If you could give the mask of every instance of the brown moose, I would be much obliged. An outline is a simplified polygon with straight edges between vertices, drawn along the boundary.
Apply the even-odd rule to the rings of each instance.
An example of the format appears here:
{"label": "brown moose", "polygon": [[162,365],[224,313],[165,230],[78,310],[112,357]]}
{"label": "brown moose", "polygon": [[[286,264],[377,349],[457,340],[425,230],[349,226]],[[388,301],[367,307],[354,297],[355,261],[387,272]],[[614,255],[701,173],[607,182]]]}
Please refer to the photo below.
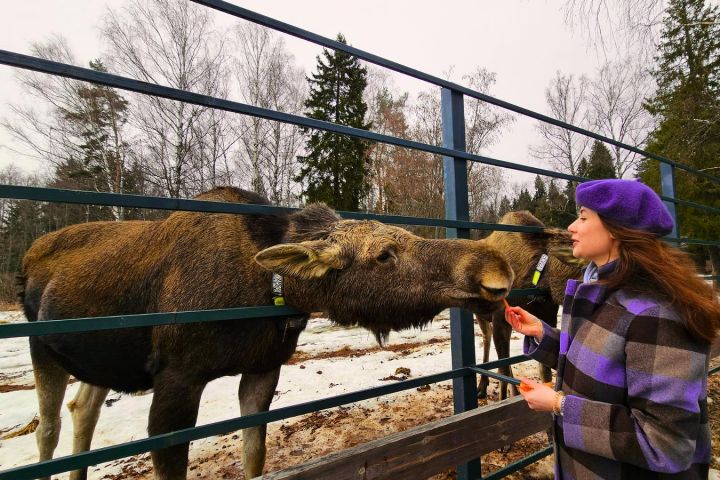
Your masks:
{"label": "brown moose", "polygon": [[[513,285],[514,289],[533,288],[532,279],[541,256],[545,253],[549,257],[537,284],[537,288],[549,289],[550,297],[537,296],[508,298],[510,305],[520,306],[552,326],[556,326],[559,307],[562,303],[566,284],[568,279],[579,277],[581,272],[581,262],[572,258],[570,232],[556,228],[545,228],[544,232],[519,232],[495,231],[485,240],[505,254],[516,276]],[[499,359],[508,358],[510,353],[510,340],[512,329],[504,319],[504,311],[501,310],[475,316],[483,334],[483,361],[488,362],[491,336]],[[507,212],[498,222],[504,224],[545,227],[543,223],[527,211]],[[478,386],[478,398],[487,397],[488,377],[482,376]],[[541,367],[540,372],[544,383],[552,379],[549,367]],[[500,396],[501,400],[507,398],[507,383],[501,381]],[[508,366],[499,368],[499,373],[512,377],[512,369]],[[517,395],[517,388],[512,385],[512,395]]]}
{"label": "brown moose", "polygon": [[[147,430],[151,436],[195,425],[201,396],[206,383],[221,376],[242,374],[238,394],[242,415],[268,410],[279,377],[280,366],[290,358],[310,312],[323,312],[340,325],[366,327],[381,340],[394,330],[423,326],[446,307],[461,307],[482,315],[499,309],[513,282],[513,273],[504,256],[484,241],[422,239],[403,229],[371,221],[342,220],[327,206],[316,204],[291,214],[247,215],[176,212],[163,221],[102,222],[74,225],[39,238],[27,252],[23,264],[21,300],[29,322],[68,318],[225,308],[272,304],[271,271],[283,276],[285,303],[305,313],[301,318],[266,318],[138,328],[30,337],[30,345],[41,419],[36,432],[40,460],[52,459],[60,431],[60,409],[70,374],[84,383],[70,405],[74,427],[73,453],[88,450],[101,406],[110,389],[125,392],[154,389]],[[151,452],[156,479],[186,479],[188,443]],[[243,457],[246,479],[262,474],[265,457],[265,426],[243,430]],[[268,205],[267,200],[255,194],[231,187],[218,187],[195,198],[207,200]],[[72,472],[71,479],[86,478],[86,470]]]}

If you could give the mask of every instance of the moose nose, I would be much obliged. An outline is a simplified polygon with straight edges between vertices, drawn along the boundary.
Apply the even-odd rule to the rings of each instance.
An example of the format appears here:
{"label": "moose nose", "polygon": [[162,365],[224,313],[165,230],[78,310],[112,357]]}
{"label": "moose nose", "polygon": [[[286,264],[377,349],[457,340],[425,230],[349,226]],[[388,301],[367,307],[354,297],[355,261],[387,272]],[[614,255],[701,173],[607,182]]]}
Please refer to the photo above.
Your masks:
{"label": "moose nose", "polygon": [[495,288],[483,285],[480,287],[487,292],[489,297],[493,300],[499,300],[506,297],[509,292],[508,288]]}

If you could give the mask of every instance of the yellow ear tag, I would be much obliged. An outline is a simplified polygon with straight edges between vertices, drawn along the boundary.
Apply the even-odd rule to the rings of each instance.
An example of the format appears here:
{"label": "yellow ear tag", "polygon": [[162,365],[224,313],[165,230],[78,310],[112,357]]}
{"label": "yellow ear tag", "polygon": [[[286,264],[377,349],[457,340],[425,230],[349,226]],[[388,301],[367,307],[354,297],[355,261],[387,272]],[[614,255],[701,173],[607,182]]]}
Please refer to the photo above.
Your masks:
{"label": "yellow ear tag", "polygon": [[285,306],[284,297],[275,297],[274,300],[274,305],[277,306]]}
{"label": "yellow ear tag", "polygon": [[536,270],[533,276],[532,282],[536,287],[538,283],[541,275],[541,272]]}

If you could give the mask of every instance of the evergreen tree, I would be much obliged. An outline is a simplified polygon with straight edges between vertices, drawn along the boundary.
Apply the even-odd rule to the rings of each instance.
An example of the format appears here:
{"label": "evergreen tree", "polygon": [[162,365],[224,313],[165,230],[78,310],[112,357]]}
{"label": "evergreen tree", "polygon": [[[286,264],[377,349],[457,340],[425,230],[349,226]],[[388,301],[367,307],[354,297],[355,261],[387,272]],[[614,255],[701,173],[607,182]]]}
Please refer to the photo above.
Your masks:
{"label": "evergreen tree", "polygon": [[533,199],[526,188],[523,188],[520,193],[518,197],[513,201],[512,206],[512,210],[516,211],[519,210],[525,210],[532,211],[533,207]]}
{"label": "evergreen tree", "polygon": [[550,210],[548,202],[546,186],[541,176],[537,174],[534,182],[535,192],[532,201],[532,205],[531,212],[539,219],[544,222],[545,222],[550,215]]}
{"label": "evergreen tree", "polygon": [[[296,179],[303,185],[303,192],[309,202],[322,201],[337,209],[344,210],[357,210],[369,191],[368,170],[368,145],[366,141],[319,130],[313,130],[307,142],[307,156],[298,158],[302,169]],[[305,104],[307,117],[368,130],[371,124],[365,121],[367,106],[363,100],[363,93],[367,85],[366,68],[360,65],[358,59],[340,51],[333,52],[323,49],[323,58],[317,56],[317,71],[309,78],[310,94]],[[347,42],[340,33],[336,39],[343,44]]]}
{"label": "evergreen tree", "polygon": [[584,156],[580,161],[578,165],[578,175],[584,177],[588,177],[587,173],[589,169],[589,165],[587,160]]}
{"label": "evergreen tree", "polygon": [[555,179],[551,179],[548,188],[547,202],[548,206],[548,213],[547,218],[542,219],[548,226],[565,227],[570,223],[564,223],[565,219],[565,210],[567,206],[567,199],[563,193],[558,187]]}
{"label": "evergreen tree", "polygon": [[508,196],[503,195],[498,210],[498,221],[504,215],[509,212],[512,211],[512,204],[510,201],[507,197]]}
{"label": "evergreen tree", "polygon": [[[126,160],[129,155],[129,146],[123,139],[123,131],[127,121],[128,102],[112,88],[91,84],[81,84],[74,92],[75,100],[69,103],[71,108],[58,107],[58,113],[69,126],[68,131],[72,132],[73,142],[78,147],[71,151],[69,158],[58,165],[55,170],[55,178],[48,186],[55,187],[118,193],[142,193],[136,189],[138,185],[137,170]],[[121,207],[99,207],[87,208],[77,204],[75,215],[85,216],[82,221],[133,218]],[[90,67],[94,70],[102,72],[108,71],[99,59],[90,62]]]}
{"label": "evergreen tree", "polygon": [[[646,102],[646,107],[658,122],[658,127],[649,140],[647,150],[720,177],[720,75],[720,9],[701,0],[671,0],[666,11],[656,67],[653,73],[658,87],[657,94]],[[679,232],[682,236],[715,240],[720,237],[720,215],[708,211],[686,207],[678,207]],[[676,197],[720,208],[720,185],[704,178],[676,170]],[[659,188],[659,163],[651,158],[642,162],[639,173],[646,182]],[[715,274],[720,274],[720,247],[704,247],[712,260]]]}
{"label": "evergreen tree", "polygon": [[577,216],[577,206],[575,202],[575,198],[576,182],[567,181],[563,194],[565,201],[565,205],[559,216],[558,226],[568,226],[574,221]]}
{"label": "evergreen tree", "polygon": [[604,144],[598,141],[594,141],[587,166],[584,172],[584,176],[593,179],[597,179],[616,178],[615,170],[612,156],[610,152]]}

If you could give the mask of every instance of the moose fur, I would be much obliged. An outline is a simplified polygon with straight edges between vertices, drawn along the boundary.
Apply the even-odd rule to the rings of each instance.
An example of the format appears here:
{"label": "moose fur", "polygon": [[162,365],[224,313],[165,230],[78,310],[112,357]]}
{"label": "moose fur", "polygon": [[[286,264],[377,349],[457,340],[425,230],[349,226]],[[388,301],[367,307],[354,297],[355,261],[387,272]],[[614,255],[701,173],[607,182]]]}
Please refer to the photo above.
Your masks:
{"label": "moose fur", "polygon": [[[549,289],[550,297],[537,296],[508,298],[508,303],[514,306],[520,306],[550,325],[556,326],[559,307],[562,303],[567,280],[580,277],[582,262],[571,257],[571,240],[569,231],[556,228],[547,228],[542,232],[522,233],[518,232],[494,231],[485,241],[503,251],[515,273],[513,288],[535,288],[532,284],[533,273],[542,254],[547,254],[549,258],[536,288]],[[486,314],[475,315],[483,334],[484,349],[483,354],[484,363],[489,360],[490,340],[492,336],[498,359],[508,358],[510,353],[510,340],[512,329],[504,319],[504,310],[500,310]],[[498,223],[504,224],[543,227],[546,226],[528,211],[516,211],[505,214]],[[488,377],[482,375],[478,388],[478,398],[487,397]],[[549,367],[540,367],[540,374],[544,382],[550,381],[552,377]],[[507,384],[501,381],[500,399],[507,398]],[[508,366],[499,368],[501,374],[512,377],[512,369]],[[512,395],[517,395],[517,388],[512,384]]]}
{"label": "moose fur", "polygon": [[[75,399],[69,403],[75,431],[74,452],[88,450],[103,401],[110,389],[125,392],[154,389],[147,430],[154,435],[194,426],[202,392],[207,382],[222,376],[242,374],[238,392],[241,415],[268,410],[282,365],[292,356],[310,312],[323,312],[340,325],[366,327],[382,340],[393,330],[422,326],[446,307],[461,307],[483,315],[499,309],[513,282],[513,273],[504,256],[485,241],[422,239],[403,229],[371,221],[341,220],[331,209],[319,203],[292,214],[246,215],[176,212],[163,221],[100,222],[74,225],[41,237],[27,250],[20,279],[22,304],[29,322],[70,318],[226,308],[272,304],[271,271],[283,275],[285,303],[305,313],[300,317],[277,317],[179,325],[169,325],[30,337],[30,345],[41,419],[36,432],[40,461],[52,458],[60,430],[60,409],[70,374],[83,383]],[[187,443],[151,452],[156,479],[185,479],[188,460]],[[243,456],[246,479],[262,474],[265,457],[265,426],[243,430]],[[212,201],[269,204],[256,194],[231,187],[218,187],[195,198]],[[71,479],[86,478],[86,470],[72,472]]]}

